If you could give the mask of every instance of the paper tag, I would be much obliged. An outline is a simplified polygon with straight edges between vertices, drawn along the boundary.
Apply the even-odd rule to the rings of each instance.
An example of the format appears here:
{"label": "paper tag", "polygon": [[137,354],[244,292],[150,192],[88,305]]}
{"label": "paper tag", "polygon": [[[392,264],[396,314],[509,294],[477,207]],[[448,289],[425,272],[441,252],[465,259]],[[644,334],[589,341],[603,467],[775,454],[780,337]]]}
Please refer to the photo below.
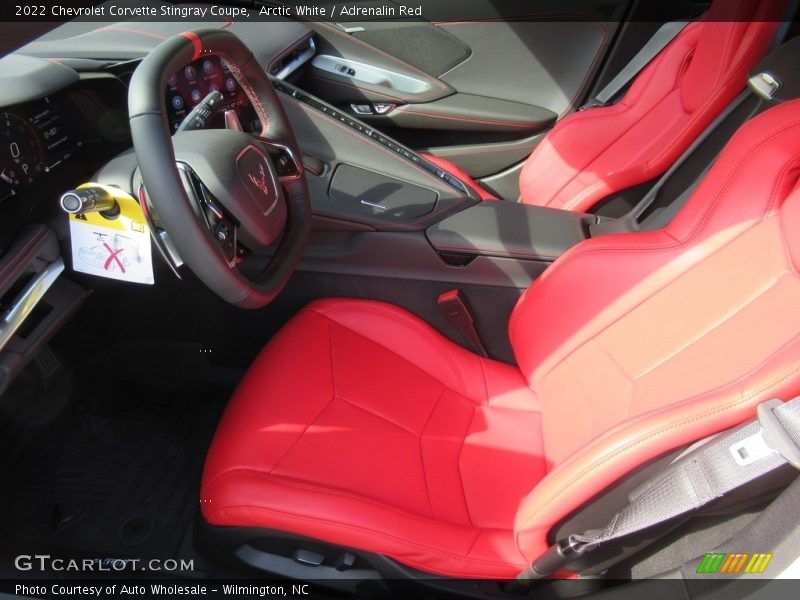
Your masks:
{"label": "paper tag", "polygon": [[96,184],[85,184],[80,188],[91,186],[102,187],[113,194],[120,208],[120,213],[115,219],[107,219],[98,212],[69,216],[73,269],[78,272],[134,283],[154,284],[153,266],[149,228],[139,205],[135,199],[120,189]]}

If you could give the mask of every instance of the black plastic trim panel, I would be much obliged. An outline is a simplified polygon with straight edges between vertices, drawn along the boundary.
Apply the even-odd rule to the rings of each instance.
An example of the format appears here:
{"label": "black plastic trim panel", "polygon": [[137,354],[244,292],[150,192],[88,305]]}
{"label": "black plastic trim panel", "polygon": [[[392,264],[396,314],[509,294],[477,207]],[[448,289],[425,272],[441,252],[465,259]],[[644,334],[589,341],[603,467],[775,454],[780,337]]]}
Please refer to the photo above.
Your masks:
{"label": "black plastic trim panel", "polygon": [[467,196],[471,195],[466,185],[456,178],[422,157],[412,150],[385,136],[372,127],[333,107],[315,97],[304,92],[298,88],[279,80],[273,80],[273,84],[277,90],[323,113],[365,136],[379,143],[402,158],[416,165],[445,182],[462,194]]}
{"label": "black plastic trim panel", "polygon": [[433,247],[439,252],[536,260],[551,261],[588,237],[588,225],[596,221],[596,216],[549,208],[506,202],[490,202],[481,203],[455,214],[428,228],[425,233]]}

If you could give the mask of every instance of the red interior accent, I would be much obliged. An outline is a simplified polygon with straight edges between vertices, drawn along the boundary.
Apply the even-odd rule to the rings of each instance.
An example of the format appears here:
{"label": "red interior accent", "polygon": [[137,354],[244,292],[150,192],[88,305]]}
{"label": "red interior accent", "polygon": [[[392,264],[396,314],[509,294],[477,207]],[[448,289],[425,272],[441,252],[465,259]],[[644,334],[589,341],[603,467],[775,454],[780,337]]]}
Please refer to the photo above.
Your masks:
{"label": "red interior accent", "polygon": [[459,295],[459,289],[454,289],[443,293],[439,295],[438,302],[440,303],[445,302],[451,300],[455,298]]}
{"label": "red interior accent", "polygon": [[199,36],[193,32],[189,31],[185,32],[181,32],[180,36],[184,37],[190,41],[193,45],[193,54],[192,61],[197,60],[201,56],[202,52],[202,42]]}
{"label": "red interior accent", "polygon": [[443,158],[428,154],[422,153],[421,156],[438,167],[454,176],[473,189],[478,195],[481,200],[492,200],[496,198],[472,178],[468,174],[453,163]]}

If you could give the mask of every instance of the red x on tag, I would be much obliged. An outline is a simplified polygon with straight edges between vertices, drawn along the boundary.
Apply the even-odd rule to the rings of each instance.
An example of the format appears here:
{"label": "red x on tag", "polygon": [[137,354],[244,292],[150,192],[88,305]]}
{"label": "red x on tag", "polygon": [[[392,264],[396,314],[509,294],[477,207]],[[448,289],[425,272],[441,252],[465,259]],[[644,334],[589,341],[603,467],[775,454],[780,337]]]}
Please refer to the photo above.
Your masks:
{"label": "red x on tag", "polygon": [[124,266],[119,257],[119,255],[123,252],[124,248],[121,248],[117,250],[113,250],[108,244],[104,242],[103,245],[109,253],[109,256],[106,261],[104,265],[104,270],[109,270],[115,261],[123,274],[127,271]]}

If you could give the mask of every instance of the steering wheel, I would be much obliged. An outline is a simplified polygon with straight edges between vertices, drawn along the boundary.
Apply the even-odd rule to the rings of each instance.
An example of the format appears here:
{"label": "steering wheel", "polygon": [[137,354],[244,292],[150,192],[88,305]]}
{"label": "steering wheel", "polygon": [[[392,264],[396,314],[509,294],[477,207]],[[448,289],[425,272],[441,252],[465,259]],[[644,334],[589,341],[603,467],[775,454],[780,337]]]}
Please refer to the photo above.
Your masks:
{"label": "steering wheel", "polygon": [[[139,196],[144,210],[152,209],[185,263],[208,287],[225,300],[243,308],[260,308],[271,302],[285,286],[300,260],[308,240],[311,224],[309,196],[296,140],[273,86],[249,49],[232,33],[218,29],[201,29],[174,36],[153,49],[138,66],[130,83],[128,101],[132,139],[145,194]],[[164,94],[172,74],[204,55],[215,55],[223,60],[254,107],[262,127],[260,137],[231,130],[193,130],[170,135]],[[241,272],[248,255],[274,249],[270,263],[252,278]],[[280,152],[284,166],[278,175],[272,156]]]}

